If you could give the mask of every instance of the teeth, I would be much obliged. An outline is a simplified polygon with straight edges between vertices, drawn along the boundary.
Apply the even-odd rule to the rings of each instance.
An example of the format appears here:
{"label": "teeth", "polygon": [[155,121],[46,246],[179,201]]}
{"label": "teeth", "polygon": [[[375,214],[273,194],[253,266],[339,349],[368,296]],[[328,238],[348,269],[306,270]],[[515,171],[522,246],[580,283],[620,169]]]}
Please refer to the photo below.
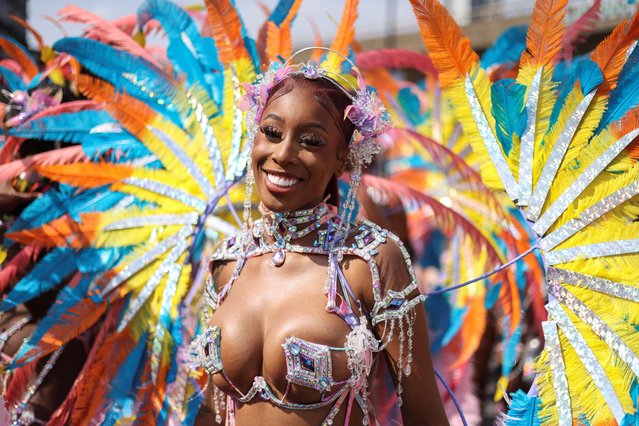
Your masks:
{"label": "teeth", "polygon": [[282,187],[290,187],[294,185],[300,181],[299,179],[293,178],[287,178],[280,176],[267,173],[265,173],[266,176],[269,181],[273,184]]}

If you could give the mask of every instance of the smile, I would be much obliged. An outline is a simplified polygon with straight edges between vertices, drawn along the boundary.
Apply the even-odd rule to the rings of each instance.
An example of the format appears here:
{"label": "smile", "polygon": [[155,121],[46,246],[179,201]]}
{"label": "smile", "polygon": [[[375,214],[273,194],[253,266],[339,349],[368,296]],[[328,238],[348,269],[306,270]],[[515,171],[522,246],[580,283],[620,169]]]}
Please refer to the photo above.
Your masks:
{"label": "smile", "polygon": [[283,188],[289,188],[295,185],[301,181],[301,179],[294,177],[278,175],[270,173],[264,171],[265,176],[267,181],[271,184],[278,187]]}

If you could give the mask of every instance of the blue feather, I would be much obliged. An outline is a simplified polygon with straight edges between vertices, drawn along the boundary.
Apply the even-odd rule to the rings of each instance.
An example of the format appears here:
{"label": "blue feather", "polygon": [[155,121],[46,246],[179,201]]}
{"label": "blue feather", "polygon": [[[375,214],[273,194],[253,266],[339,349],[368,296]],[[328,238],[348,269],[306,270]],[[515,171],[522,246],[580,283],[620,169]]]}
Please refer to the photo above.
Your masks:
{"label": "blue feather", "polygon": [[0,304],[0,312],[5,312],[16,307],[18,305],[29,301],[54,288],[72,273],[76,270],[76,254],[74,249],[66,247],[56,247],[44,256],[34,267],[28,274],[19,281]]}
{"label": "blue feather", "polygon": [[295,1],[296,0],[280,0],[270,15],[269,20],[278,26],[280,26],[288,14]]}
{"label": "blue feather", "polygon": [[430,348],[432,353],[438,353],[444,345],[443,341],[446,331],[450,328],[451,320],[451,312],[450,303],[446,294],[435,294],[429,296],[424,303],[425,308],[428,319],[430,342]]}
{"label": "blue feather", "polygon": [[510,317],[506,316],[504,320],[502,336],[503,346],[502,361],[501,372],[503,376],[508,376],[516,362],[518,354],[517,347],[521,340],[521,325],[518,325],[514,331],[509,336],[510,324]]}
{"label": "blue feather", "polygon": [[526,47],[526,38],[528,27],[524,25],[522,26],[515,26],[507,29],[500,35],[490,48],[485,51],[480,61],[482,68],[486,69],[494,65],[498,65],[510,63],[517,63]]}
{"label": "blue feather", "polygon": [[94,40],[77,37],[68,37],[54,43],[53,48],[58,51],[70,54],[95,75],[110,82],[118,91],[127,93],[139,99],[177,124],[182,124],[181,119],[173,102],[176,92],[172,82],[165,77],[161,71],[143,59]]}
{"label": "blue feather", "polygon": [[22,90],[22,91],[26,90],[26,85],[22,79],[22,78],[17,75],[7,68],[3,66],[0,66],[0,78],[4,83],[7,90],[11,91]]}
{"label": "blue feather", "polygon": [[47,116],[32,120],[19,127],[9,129],[7,133],[12,136],[34,139],[40,139],[54,141],[60,141],[81,144],[86,155],[92,158],[99,156],[110,150],[127,154],[121,161],[151,155],[150,151],[136,138],[119,126],[118,122],[113,119],[107,111],[101,110],[85,110],[77,112],[64,113],[53,116]]}
{"label": "blue feather", "polygon": [[164,0],[147,0],[138,10],[139,20],[144,23],[151,19],[155,19],[162,25],[169,40],[167,51],[167,56],[171,59],[176,71],[185,75],[189,86],[199,85],[204,87],[215,103],[219,105],[222,101],[222,95],[223,77],[221,73],[222,69],[214,41],[210,38],[202,37],[197,27],[189,15],[181,8],[171,2]]}
{"label": "blue feather", "polygon": [[488,287],[485,298],[485,305],[486,309],[491,309],[495,304],[498,299],[499,295],[501,291],[502,284],[501,280],[493,285]]}
{"label": "blue feather", "polygon": [[124,197],[124,194],[109,191],[103,187],[90,189],[76,194],[77,189],[67,185],[60,185],[58,190],[51,189],[35,200],[25,209],[9,230],[9,232],[16,232],[25,229],[37,228],[65,214],[70,214],[74,219],[79,220],[79,213],[98,211],[105,211],[112,207]]}
{"label": "blue feather", "polygon": [[510,394],[511,398],[507,416],[505,418],[505,426],[540,426],[542,419],[539,418],[539,411],[541,407],[541,402],[539,396],[529,396],[521,390]]}
{"label": "blue feather", "polygon": [[497,137],[501,144],[507,156],[512,148],[512,140],[514,135],[521,136],[525,129],[527,119],[524,108],[524,99],[526,88],[512,79],[505,79],[496,82],[491,88],[492,112],[497,124]]}
{"label": "blue feather", "polygon": [[635,107],[639,104],[639,49],[635,48],[629,56],[620,73],[616,88],[611,92],[607,108],[603,115],[596,133],[598,133],[610,124],[622,118],[627,111]]}
{"label": "blue feather", "polygon": [[117,374],[109,384],[109,392],[107,399],[111,404],[102,423],[104,425],[115,425],[132,412],[136,393],[136,383],[139,379],[138,374],[131,374],[137,371],[142,363],[147,345],[147,336],[145,333],[139,340],[120,367]]}

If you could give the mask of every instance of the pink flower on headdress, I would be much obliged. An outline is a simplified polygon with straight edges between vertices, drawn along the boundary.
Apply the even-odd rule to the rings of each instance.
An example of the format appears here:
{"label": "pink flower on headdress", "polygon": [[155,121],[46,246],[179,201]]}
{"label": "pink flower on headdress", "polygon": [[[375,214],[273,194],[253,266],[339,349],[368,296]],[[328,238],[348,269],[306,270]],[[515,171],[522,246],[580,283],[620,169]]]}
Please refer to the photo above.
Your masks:
{"label": "pink flower on headdress", "polygon": [[359,134],[364,138],[372,138],[387,130],[390,121],[388,113],[381,102],[374,93],[362,90],[357,93],[353,104],[347,107],[345,111],[345,115],[355,126]]}

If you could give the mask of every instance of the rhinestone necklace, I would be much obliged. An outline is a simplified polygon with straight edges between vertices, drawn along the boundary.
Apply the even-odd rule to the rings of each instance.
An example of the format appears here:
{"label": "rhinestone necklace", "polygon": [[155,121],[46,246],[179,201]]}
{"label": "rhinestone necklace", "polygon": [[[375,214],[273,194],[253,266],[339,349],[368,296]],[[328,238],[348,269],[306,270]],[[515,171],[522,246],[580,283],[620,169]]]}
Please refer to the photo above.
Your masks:
{"label": "rhinestone necklace", "polygon": [[264,227],[266,234],[274,240],[273,246],[275,251],[271,259],[271,264],[277,267],[281,266],[285,261],[286,257],[286,251],[290,251],[291,247],[291,241],[301,238],[320,228],[324,224],[328,222],[335,214],[327,204],[325,199],[319,205],[311,209],[285,212],[281,213],[277,212],[271,212],[260,203],[260,211],[264,216]]}

